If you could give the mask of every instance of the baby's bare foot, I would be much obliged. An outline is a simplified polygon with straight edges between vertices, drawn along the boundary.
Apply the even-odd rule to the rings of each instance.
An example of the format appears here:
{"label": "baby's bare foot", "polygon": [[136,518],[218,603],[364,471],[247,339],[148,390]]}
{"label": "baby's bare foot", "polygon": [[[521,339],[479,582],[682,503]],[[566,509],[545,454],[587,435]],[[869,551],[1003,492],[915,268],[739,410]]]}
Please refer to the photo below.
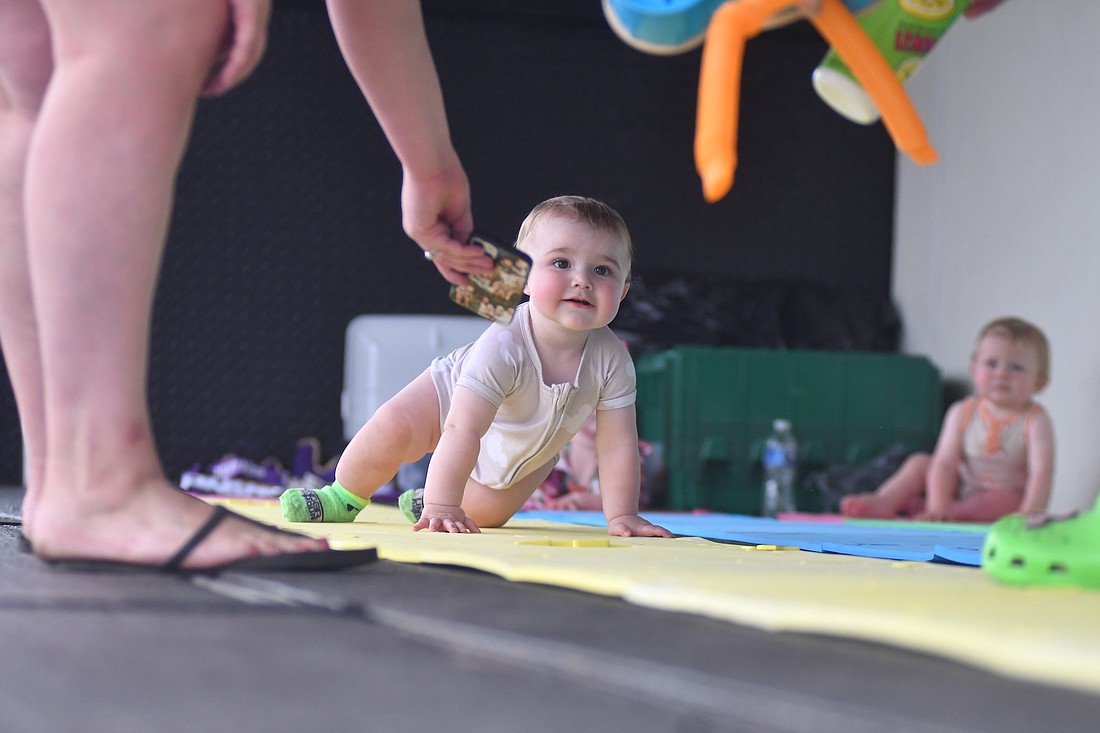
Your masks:
{"label": "baby's bare foot", "polygon": [[841,513],[845,516],[856,518],[871,518],[892,519],[898,516],[897,509],[874,494],[855,494],[841,498]]}

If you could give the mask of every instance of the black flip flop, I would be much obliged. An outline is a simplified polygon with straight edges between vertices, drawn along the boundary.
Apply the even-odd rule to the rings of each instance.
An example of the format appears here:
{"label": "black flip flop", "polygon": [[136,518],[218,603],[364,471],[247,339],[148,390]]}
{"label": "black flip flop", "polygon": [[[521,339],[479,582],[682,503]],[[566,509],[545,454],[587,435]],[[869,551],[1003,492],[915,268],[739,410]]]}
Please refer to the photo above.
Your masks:
{"label": "black flip flop", "polygon": [[377,550],[373,548],[353,550],[326,550],[250,556],[218,565],[201,568],[182,567],[182,564],[195,548],[226,518],[231,517],[261,526],[270,531],[299,536],[295,533],[270,526],[236,514],[221,506],[215,506],[210,517],[168,561],[160,565],[150,565],[120,561],[76,558],[44,559],[52,567],[69,571],[84,572],[124,572],[155,573],[182,576],[215,575],[227,571],[331,571],[360,566],[377,560]]}
{"label": "black flip flop", "polygon": [[[22,518],[21,513],[4,511],[0,511],[0,525],[9,526],[22,526]],[[26,553],[33,553],[33,549],[29,541],[21,530],[17,539],[17,547],[19,552]]]}

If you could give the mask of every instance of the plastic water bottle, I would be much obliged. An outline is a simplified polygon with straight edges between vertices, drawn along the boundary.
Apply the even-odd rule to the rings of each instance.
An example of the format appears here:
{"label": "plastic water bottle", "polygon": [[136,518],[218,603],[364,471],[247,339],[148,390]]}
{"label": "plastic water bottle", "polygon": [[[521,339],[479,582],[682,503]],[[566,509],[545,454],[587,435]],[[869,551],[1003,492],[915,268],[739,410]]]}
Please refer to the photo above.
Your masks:
{"label": "plastic water bottle", "polygon": [[763,516],[773,517],[781,513],[787,513],[795,511],[794,486],[797,469],[798,445],[791,429],[791,422],[785,419],[776,419],[773,423],[773,432],[766,441],[763,456],[763,462],[765,475],[763,491]]}

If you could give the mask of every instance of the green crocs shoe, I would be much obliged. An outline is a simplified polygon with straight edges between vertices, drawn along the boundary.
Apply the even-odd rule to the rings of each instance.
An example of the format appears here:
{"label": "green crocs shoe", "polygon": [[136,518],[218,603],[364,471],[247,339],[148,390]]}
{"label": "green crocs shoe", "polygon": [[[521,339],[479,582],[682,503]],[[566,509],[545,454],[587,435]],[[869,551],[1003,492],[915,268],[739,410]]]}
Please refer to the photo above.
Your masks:
{"label": "green crocs shoe", "polygon": [[984,543],[982,553],[982,566],[995,580],[1014,585],[1074,586],[1100,589],[1100,503],[1090,511],[1050,516],[1030,517],[1011,515],[998,520],[991,528]]}

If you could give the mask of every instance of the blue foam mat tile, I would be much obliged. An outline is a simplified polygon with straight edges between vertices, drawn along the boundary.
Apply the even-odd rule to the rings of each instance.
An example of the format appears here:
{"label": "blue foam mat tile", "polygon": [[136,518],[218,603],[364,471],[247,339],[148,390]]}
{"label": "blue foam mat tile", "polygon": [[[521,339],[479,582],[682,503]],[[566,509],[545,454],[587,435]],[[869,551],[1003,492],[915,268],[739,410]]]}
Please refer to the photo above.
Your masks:
{"label": "blue foam mat tile", "polygon": [[976,548],[938,545],[935,548],[935,560],[945,562],[962,565],[968,565],[980,567],[981,563],[981,543]]}
{"label": "blue foam mat tile", "polygon": [[[665,527],[675,534],[743,544],[789,546],[812,552],[823,552],[904,561],[935,561],[980,567],[980,550],[986,534],[978,527],[953,529],[905,522],[855,522],[794,521],[719,513],[691,514],[643,512],[647,519]],[[517,519],[530,519],[593,526],[604,526],[603,513],[592,511],[528,511],[517,514]]]}
{"label": "blue foam mat tile", "polygon": [[866,557],[900,561],[921,562],[928,562],[934,558],[933,546],[924,544],[917,545],[879,544],[864,544],[830,543],[823,543],[823,551],[835,554],[854,555]]}

